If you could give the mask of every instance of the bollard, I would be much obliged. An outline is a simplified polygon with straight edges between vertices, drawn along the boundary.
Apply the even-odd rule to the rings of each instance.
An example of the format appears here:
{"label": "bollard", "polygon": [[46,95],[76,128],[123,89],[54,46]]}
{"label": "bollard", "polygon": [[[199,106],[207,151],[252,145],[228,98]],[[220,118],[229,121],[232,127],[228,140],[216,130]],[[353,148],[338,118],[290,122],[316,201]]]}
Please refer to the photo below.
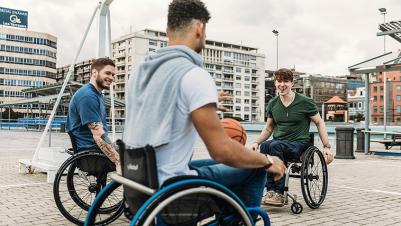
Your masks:
{"label": "bollard", "polygon": [[361,131],[365,129],[363,128],[358,128],[357,130],[356,128],[357,134],[357,146],[355,152],[364,152],[365,142],[365,133]]}
{"label": "bollard", "polygon": [[335,127],[336,133],[336,154],[335,158],[340,159],[355,159],[353,151],[354,150],[353,146],[354,134],[354,128],[350,127],[337,127],[336,129]]}

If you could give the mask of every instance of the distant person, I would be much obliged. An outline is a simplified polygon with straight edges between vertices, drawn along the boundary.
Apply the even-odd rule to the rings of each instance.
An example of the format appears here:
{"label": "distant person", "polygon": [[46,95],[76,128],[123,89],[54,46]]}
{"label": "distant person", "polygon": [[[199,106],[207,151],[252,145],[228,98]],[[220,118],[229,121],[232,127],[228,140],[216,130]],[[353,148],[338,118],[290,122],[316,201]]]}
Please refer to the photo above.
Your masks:
{"label": "distant person", "polygon": [[113,81],[115,73],[115,64],[111,59],[105,58],[100,58],[93,61],[91,65],[91,73],[90,82],[79,89],[73,96],[70,102],[68,112],[66,127],[67,131],[72,135],[76,143],[77,152],[84,150],[101,150],[116,166],[117,173],[120,173],[120,163],[119,155],[113,146],[108,136],[107,131],[108,131],[106,117],[107,115],[104,102],[104,98],[102,92],[105,89],[109,89]]}
{"label": "distant person", "polygon": [[[287,69],[278,69],[274,74],[276,89],[279,95],[269,101],[267,109],[267,117],[266,125],[252,146],[252,150],[258,150],[260,144],[260,152],[275,156],[282,160],[291,159],[299,159],[301,155],[309,145],[309,137],[310,121],[316,124],[323,146],[323,153],[326,157],[326,161],[329,165],[333,160],[333,156],[326,129],[325,124],[320,115],[317,107],[313,100],[301,94],[293,92],[292,88],[294,84],[292,71]],[[266,185],[268,192],[264,200],[264,204],[281,206],[284,202],[283,191],[284,193],[285,176],[278,181],[273,180],[273,176],[268,172]],[[273,134],[273,140],[267,140],[267,139]]]}
{"label": "distant person", "polygon": [[[167,28],[168,47],[161,48],[150,54],[129,79],[126,106],[126,122],[123,140],[129,148],[141,148],[148,144],[155,147],[159,181],[160,185],[169,178],[181,175],[198,175],[220,183],[232,189],[238,187],[237,193],[248,206],[259,206],[261,201],[266,177],[266,171],[275,174],[277,179],[282,177],[286,168],[279,158],[251,151],[229,137],[224,132],[216,112],[218,99],[217,89],[211,76],[203,67],[204,63],[200,54],[205,45],[206,35],[206,25],[210,17],[209,13],[203,2],[196,0],[174,0],[169,4]],[[210,155],[215,161],[211,160],[189,165],[193,156],[195,144],[198,138],[198,133],[204,142]],[[221,93],[219,98],[224,99],[225,94]]]}

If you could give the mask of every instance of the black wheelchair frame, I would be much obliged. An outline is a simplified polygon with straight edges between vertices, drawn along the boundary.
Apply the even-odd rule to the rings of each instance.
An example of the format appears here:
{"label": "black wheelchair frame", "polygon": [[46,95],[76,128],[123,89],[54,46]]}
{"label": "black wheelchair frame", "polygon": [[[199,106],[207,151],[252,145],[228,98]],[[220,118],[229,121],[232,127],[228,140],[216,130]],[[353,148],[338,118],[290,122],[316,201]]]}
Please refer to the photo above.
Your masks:
{"label": "black wheelchair frame", "polygon": [[[88,150],[77,151],[76,144],[74,137],[69,133],[72,146],[67,152],[72,155],[61,165],[56,175],[53,186],[53,194],[56,205],[63,216],[71,222],[78,225],[83,225],[88,211],[94,199],[107,184],[110,180],[110,173],[115,170],[114,164],[99,150],[92,149]],[[121,189],[109,197],[108,203],[103,205],[98,212],[104,216],[95,222],[96,225],[102,225],[110,223],[117,219],[123,213],[124,207],[123,197]]]}

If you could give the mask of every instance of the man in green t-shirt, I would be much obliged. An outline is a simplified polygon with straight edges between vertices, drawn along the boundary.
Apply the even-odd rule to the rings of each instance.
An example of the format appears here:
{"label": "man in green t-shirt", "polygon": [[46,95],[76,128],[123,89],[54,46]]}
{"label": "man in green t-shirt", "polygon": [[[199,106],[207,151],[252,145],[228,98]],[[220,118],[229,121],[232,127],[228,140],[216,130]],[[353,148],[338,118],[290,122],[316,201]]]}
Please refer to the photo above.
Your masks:
{"label": "man in green t-shirt", "polygon": [[[327,164],[333,162],[333,155],[330,150],[330,146],[328,136],[324,122],[320,116],[316,105],[312,99],[301,94],[293,92],[292,88],[294,84],[292,71],[287,69],[279,69],[274,73],[276,90],[279,95],[268,102],[267,113],[268,116],[265,127],[259,136],[252,145],[252,150],[258,150],[260,144],[260,152],[278,157],[283,160],[288,159],[299,159],[301,155],[309,145],[308,141],[309,137],[310,121],[314,122],[317,128],[323,144],[323,154],[327,156],[326,160]],[[268,173],[266,185],[268,192],[264,200],[265,204],[281,206],[284,202],[283,191],[284,193],[285,176],[278,181],[274,181],[274,176]],[[273,140],[267,140],[273,133]]]}

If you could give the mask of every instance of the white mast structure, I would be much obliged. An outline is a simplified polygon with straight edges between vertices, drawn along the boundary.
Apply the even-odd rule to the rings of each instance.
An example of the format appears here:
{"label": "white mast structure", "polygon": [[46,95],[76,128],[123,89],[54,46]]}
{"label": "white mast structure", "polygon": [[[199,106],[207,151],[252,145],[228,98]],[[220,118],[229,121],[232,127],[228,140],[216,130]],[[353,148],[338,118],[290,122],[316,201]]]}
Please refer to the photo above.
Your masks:
{"label": "white mast structure", "polygon": [[[51,128],[51,124],[53,120],[60,102],[72,73],[74,72],[74,68],[94,19],[97,14],[98,18],[98,39],[96,55],[97,58],[106,56],[111,57],[112,50],[111,43],[111,36],[110,13],[109,7],[114,0],[101,0],[96,6],[93,12],[75,56],[71,64],[55,103],[49,118],[35,150],[32,159],[20,159],[20,170],[24,166],[25,171],[31,173],[36,169],[47,172],[47,183],[53,183],[56,172],[61,164],[65,161],[68,155],[64,152],[65,148],[57,147],[41,147],[48,133]],[[115,125],[114,102],[114,94],[113,85],[110,88],[111,103],[112,129],[112,140],[115,141]]]}

